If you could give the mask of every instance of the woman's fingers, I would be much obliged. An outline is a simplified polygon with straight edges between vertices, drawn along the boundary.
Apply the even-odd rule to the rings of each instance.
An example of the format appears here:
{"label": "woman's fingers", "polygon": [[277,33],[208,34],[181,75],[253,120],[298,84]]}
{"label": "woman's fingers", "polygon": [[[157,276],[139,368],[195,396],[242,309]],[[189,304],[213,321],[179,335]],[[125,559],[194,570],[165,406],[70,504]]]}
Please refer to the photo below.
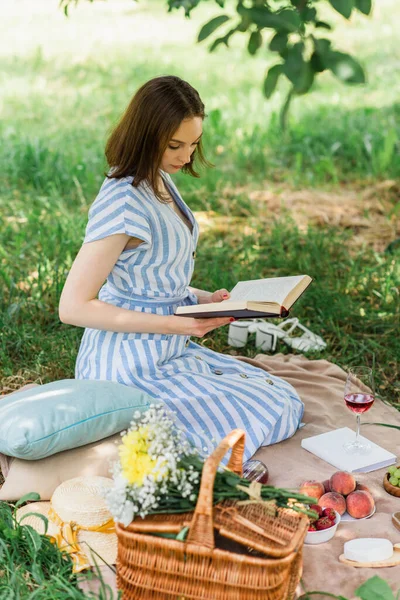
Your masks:
{"label": "woman's fingers", "polygon": [[232,321],[232,317],[216,317],[218,318],[196,319],[197,323],[198,333],[194,335],[202,336],[216,328],[227,325]]}
{"label": "woman's fingers", "polygon": [[230,295],[230,293],[225,289],[221,289],[214,292],[211,297],[212,302],[221,302],[221,301],[229,299]]}

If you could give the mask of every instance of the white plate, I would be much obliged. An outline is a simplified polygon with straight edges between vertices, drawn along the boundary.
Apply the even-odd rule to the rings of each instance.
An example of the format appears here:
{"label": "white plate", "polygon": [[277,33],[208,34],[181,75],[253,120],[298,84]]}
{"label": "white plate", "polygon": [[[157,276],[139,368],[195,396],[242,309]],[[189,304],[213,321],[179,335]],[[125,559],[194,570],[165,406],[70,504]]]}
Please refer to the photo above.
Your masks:
{"label": "white plate", "polygon": [[375,513],[376,511],[376,506],[374,506],[374,508],[372,512],[368,516],[361,518],[357,518],[359,519],[350,516],[347,511],[341,516],[341,521],[346,522],[355,521],[359,521],[371,518]]}

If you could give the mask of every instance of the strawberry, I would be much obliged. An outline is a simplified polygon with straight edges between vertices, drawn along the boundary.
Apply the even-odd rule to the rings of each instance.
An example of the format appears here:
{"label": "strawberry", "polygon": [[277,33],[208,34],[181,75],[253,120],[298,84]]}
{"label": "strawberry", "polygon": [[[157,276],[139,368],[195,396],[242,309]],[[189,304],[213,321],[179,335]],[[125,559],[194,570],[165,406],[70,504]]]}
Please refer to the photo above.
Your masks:
{"label": "strawberry", "polygon": [[315,524],[311,523],[308,528],[308,531],[316,531],[316,527]]}
{"label": "strawberry", "polygon": [[321,517],[316,523],[316,529],[319,530],[324,530],[329,528],[332,527],[332,521],[327,517]]}
{"label": "strawberry", "polygon": [[333,522],[335,522],[336,518],[335,512],[334,509],[330,508],[326,508],[322,511],[322,515],[323,517],[327,517]]}
{"label": "strawberry", "polygon": [[324,515],[323,515],[323,511],[322,507],[316,504],[314,504],[309,506],[309,509],[317,513],[318,514],[318,518],[322,517],[320,516],[326,516]]}

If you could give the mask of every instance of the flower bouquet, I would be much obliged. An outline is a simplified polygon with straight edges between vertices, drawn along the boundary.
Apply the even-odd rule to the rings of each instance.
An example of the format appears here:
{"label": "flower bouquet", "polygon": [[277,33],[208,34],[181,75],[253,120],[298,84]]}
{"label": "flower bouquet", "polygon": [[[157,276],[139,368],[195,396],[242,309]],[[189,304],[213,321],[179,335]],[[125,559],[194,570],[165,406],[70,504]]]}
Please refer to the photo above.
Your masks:
{"label": "flower bouquet", "polygon": [[[144,413],[136,412],[130,427],[123,435],[119,449],[119,461],[114,465],[113,472],[114,485],[105,494],[111,512],[116,522],[122,523],[126,527],[137,517],[145,518],[149,514],[176,513],[186,513],[194,510],[198,499],[202,472],[205,459],[185,438],[183,433],[175,427],[172,413],[162,405],[153,405]],[[216,472],[213,494],[213,504],[216,505],[226,500],[269,502],[278,507],[286,507],[296,511],[308,513],[303,504],[313,504],[313,499],[294,491],[248,481],[226,468],[222,467]]]}

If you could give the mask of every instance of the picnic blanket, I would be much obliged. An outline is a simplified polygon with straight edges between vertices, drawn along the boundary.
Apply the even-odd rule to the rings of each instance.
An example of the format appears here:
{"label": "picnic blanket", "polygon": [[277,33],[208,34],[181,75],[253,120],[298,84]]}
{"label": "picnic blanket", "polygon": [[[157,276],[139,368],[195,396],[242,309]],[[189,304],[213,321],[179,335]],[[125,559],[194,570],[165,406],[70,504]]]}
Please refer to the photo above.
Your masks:
{"label": "picnic blanket", "polygon": [[[273,356],[261,355],[256,356],[257,364],[262,365],[273,374],[285,379],[295,387],[306,407],[303,421],[307,424],[291,438],[276,445],[260,448],[254,456],[267,464],[270,474],[269,484],[281,487],[299,486],[304,480],[314,479],[321,481],[329,478],[337,469],[300,447],[301,439],[345,426],[355,429],[355,416],[345,407],[343,395],[346,373],[336,365],[324,360],[309,360],[303,356],[278,354]],[[374,575],[378,575],[388,581],[394,591],[400,590],[400,566],[388,568],[355,568],[339,563],[338,558],[343,551],[344,542],[357,537],[384,537],[395,543],[400,542],[400,533],[391,522],[391,514],[400,508],[400,499],[387,494],[382,484],[386,468],[369,473],[356,475],[356,479],[370,488],[376,503],[376,513],[369,519],[350,522],[341,522],[333,539],[324,544],[304,547],[303,582],[306,591],[323,591],[352,598],[357,587]],[[370,425],[360,429],[365,437],[400,456],[400,430]],[[377,399],[369,412],[361,420],[400,425],[400,412]]]}
{"label": "picnic blanket", "polygon": [[[254,454],[268,466],[271,485],[292,488],[298,487],[302,481],[310,479],[325,480],[335,472],[335,468],[301,448],[301,439],[344,426],[355,428],[355,417],[345,406],[343,396],[346,374],[340,367],[324,360],[309,360],[302,355],[277,355],[259,355],[254,359],[240,357],[240,359],[264,368],[273,374],[283,378],[295,387],[306,407],[303,421],[306,425],[291,438],[272,446],[261,448]],[[400,567],[378,569],[366,568],[359,569],[339,564],[338,557],[343,551],[343,542],[358,537],[386,537],[394,543],[400,542],[400,534],[391,522],[391,514],[400,508],[400,499],[388,495],[382,487],[382,481],[386,468],[366,474],[357,474],[356,479],[370,488],[376,501],[376,514],[369,519],[340,524],[334,538],[325,544],[304,547],[303,590],[299,585],[298,596],[305,591],[324,591],[335,594],[340,594],[350,599],[355,597],[354,592],[359,585],[374,575],[378,575],[388,581],[394,591],[400,588]],[[400,456],[400,434],[398,430],[375,426],[364,426],[362,435]],[[362,420],[388,423],[400,425],[400,412],[377,399],[372,408]],[[107,582],[115,589],[115,575],[105,566],[102,570]],[[83,584],[85,590],[96,589],[96,580]]]}

